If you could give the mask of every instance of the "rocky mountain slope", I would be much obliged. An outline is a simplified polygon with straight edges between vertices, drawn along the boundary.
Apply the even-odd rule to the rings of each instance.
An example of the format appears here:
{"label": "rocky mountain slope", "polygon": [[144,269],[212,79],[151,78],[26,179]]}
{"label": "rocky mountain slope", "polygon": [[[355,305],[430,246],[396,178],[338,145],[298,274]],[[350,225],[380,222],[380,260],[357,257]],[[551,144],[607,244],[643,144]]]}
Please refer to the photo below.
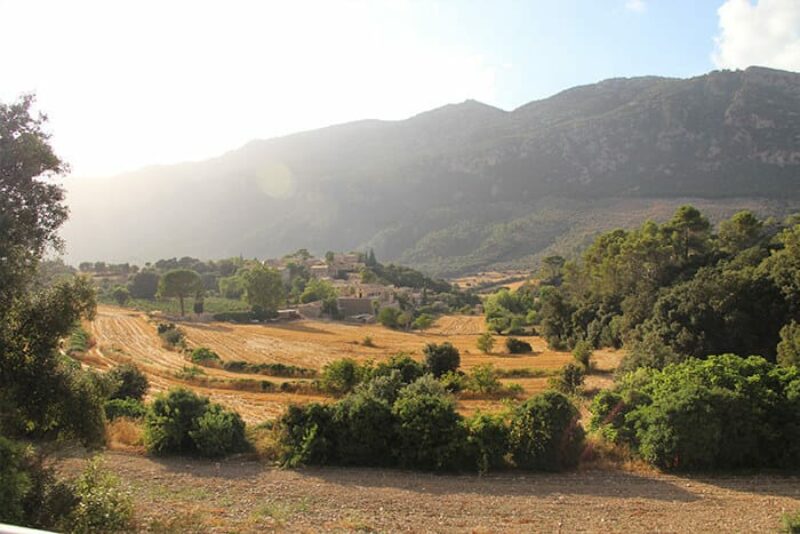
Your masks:
{"label": "rocky mountain slope", "polygon": [[569,90],[508,112],[473,101],[443,107],[400,121],[365,120],[252,143],[212,160],[151,168],[100,180],[76,180],[68,189],[72,215],[65,232],[70,260],[142,261],[183,254],[202,257],[279,255],[303,246],[318,252],[373,246],[381,260],[396,260],[439,274],[452,274],[496,266],[532,264],[541,253],[569,252],[590,234],[617,224],[634,224],[647,217],[665,217],[673,206],[691,200],[721,217],[745,206],[775,216],[793,211],[800,200],[800,74],[753,67],[743,71],[721,71],[689,79],[650,77],[610,80]]}

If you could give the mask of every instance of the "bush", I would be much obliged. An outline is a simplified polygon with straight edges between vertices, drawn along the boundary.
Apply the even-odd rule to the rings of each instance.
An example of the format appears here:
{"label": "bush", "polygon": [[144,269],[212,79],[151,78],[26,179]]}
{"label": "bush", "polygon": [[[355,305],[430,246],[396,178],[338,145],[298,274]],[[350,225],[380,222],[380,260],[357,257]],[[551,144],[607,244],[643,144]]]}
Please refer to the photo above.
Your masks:
{"label": "bush", "polygon": [[281,377],[299,377],[312,378],[317,375],[316,370],[278,363],[265,363],[255,364],[238,360],[233,361],[226,361],[222,363],[222,368],[229,372],[256,374]]}
{"label": "bush", "polygon": [[380,309],[377,316],[377,321],[382,325],[388,328],[396,328],[400,325],[399,320],[402,312],[398,309],[393,307],[385,307]]}
{"label": "bush", "polygon": [[365,336],[362,342],[362,346],[374,348],[375,346],[374,342],[371,336]]}
{"label": "bush", "polygon": [[123,364],[115,367],[108,372],[107,376],[112,384],[112,390],[109,396],[110,399],[130,399],[141,400],[144,396],[149,388],[149,382],[145,374],[135,364]]}
{"label": "bush", "polygon": [[226,410],[218,404],[210,404],[202,416],[196,420],[196,429],[188,432],[198,452],[202,455],[208,457],[220,457],[232,453],[247,451],[248,446],[245,436],[245,425],[238,413]]}
{"label": "bush", "polygon": [[411,325],[413,329],[426,329],[430,327],[433,323],[435,319],[432,315],[423,313],[414,320]]}
{"label": "bush", "polygon": [[800,326],[797,322],[793,321],[781,328],[780,333],[780,342],[777,347],[777,360],[780,365],[789,366],[791,365],[800,366]]}
{"label": "bush", "polygon": [[521,468],[546,471],[557,471],[573,467],[578,463],[584,444],[584,433],[578,422],[578,411],[565,395],[557,392],[548,391],[534,397],[522,404],[515,410],[511,423],[509,433],[510,450],[515,464]]}
{"label": "bush", "polygon": [[167,347],[173,349],[181,347],[185,344],[185,336],[182,330],[173,323],[158,323],[157,328],[158,335],[162,339],[162,343]]}
{"label": "bush", "polygon": [[740,358],[734,355],[710,356],[707,360],[689,359],[682,363],[669,365],[662,370],[643,369],[625,376],[616,388],[592,405],[593,416],[592,425],[610,438],[627,446],[646,461],[665,469],[720,469],[764,467],[793,468],[800,466],[800,371],[795,367],[778,367],[759,357]]}
{"label": "bush", "polygon": [[590,371],[592,366],[591,360],[593,353],[593,348],[591,344],[585,341],[578,341],[574,347],[572,353],[574,360],[583,367],[586,371]]}
{"label": "bush", "polygon": [[333,362],[327,365],[323,368],[320,382],[323,390],[334,395],[340,396],[350,392],[362,381],[369,375],[369,370],[359,365],[355,360],[348,358],[344,358]]}
{"label": "bush", "polygon": [[105,402],[104,407],[106,419],[110,421],[120,417],[125,417],[137,419],[145,416],[147,411],[143,403],[139,400],[132,398],[121,399],[117,398]]}
{"label": "bush", "polygon": [[68,355],[72,355],[76,353],[85,353],[92,347],[93,341],[89,333],[80,327],[76,327],[72,332],[67,342],[67,347],[66,352]]}
{"label": "bush", "polygon": [[196,446],[189,432],[196,430],[198,421],[208,408],[209,402],[207,398],[199,396],[187,389],[178,388],[158,395],[151,404],[145,419],[145,443],[149,452],[156,454],[185,453],[196,453]]}
{"label": "bush", "polygon": [[790,514],[784,514],[782,517],[782,532],[786,534],[800,534],[800,511]]}
{"label": "bush", "polygon": [[449,371],[456,371],[460,365],[460,355],[458,350],[450,342],[445,342],[441,344],[428,343],[423,350],[426,367],[437,379]]}
{"label": "bush", "polygon": [[117,478],[103,470],[99,459],[93,459],[75,483],[75,493],[78,499],[78,503],[74,510],[68,515],[66,522],[67,529],[72,533],[87,534],[117,532],[125,532],[133,529],[133,506],[130,496],[122,492],[119,488],[119,482]]}
{"label": "bush", "polygon": [[26,497],[32,488],[32,481],[30,475],[26,472],[24,460],[25,450],[23,446],[0,436],[0,487],[0,522],[18,524],[25,522],[26,517],[24,507]]}
{"label": "bush", "polygon": [[485,332],[479,336],[476,345],[479,350],[486,354],[490,354],[494,346],[494,339],[490,332]]}
{"label": "bush", "polygon": [[424,365],[418,362],[405,353],[400,353],[390,357],[389,361],[378,363],[373,374],[377,376],[390,374],[394,370],[399,371],[403,384],[409,384],[417,380],[425,374],[425,369]]}
{"label": "bush", "polygon": [[499,379],[496,371],[493,365],[489,364],[485,364],[474,367],[468,377],[467,382],[467,389],[482,394],[493,394],[499,392],[502,388],[502,384]]}
{"label": "bush", "polygon": [[448,371],[439,378],[440,383],[448,393],[457,393],[468,388],[469,386],[468,378],[465,373],[458,371]]}
{"label": "bush", "polygon": [[435,389],[426,383],[413,387],[422,380],[403,389],[393,407],[392,412],[396,418],[396,427],[397,439],[394,450],[400,466],[428,470],[443,470],[460,468],[463,463],[465,453],[466,431],[456,410],[454,401],[449,397],[441,393],[434,393]]}
{"label": "bush", "polygon": [[387,400],[377,395],[371,395],[370,387],[356,393],[349,395],[333,407],[332,421],[335,426],[337,447],[336,456],[339,463],[346,465],[365,465],[369,466],[390,465],[394,462],[391,451],[396,439],[394,432],[394,419],[391,406]]}
{"label": "bush", "polygon": [[332,411],[330,407],[319,403],[312,403],[302,406],[291,404],[277,422],[278,442],[281,450],[280,455],[280,462],[287,467],[296,467],[302,465],[323,465],[335,462],[336,439],[332,425]]}
{"label": "bush", "polygon": [[584,382],[586,373],[583,367],[572,363],[569,363],[562,368],[557,376],[550,379],[550,386],[554,389],[565,394],[570,395],[577,393],[580,389]]}
{"label": "bush", "polygon": [[532,353],[532,346],[527,342],[514,337],[510,337],[506,339],[506,347],[510,354],[515,354]]}
{"label": "bush", "polygon": [[205,347],[200,347],[193,350],[191,353],[190,359],[193,363],[206,366],[212,366],[220,363],[221,359],[217,353],[212,350]]}
{"label": "bush", "polygon": [[480,473],[484,473],[492,469],[500,468],[506,465],[505,457],[508,451],[508,439],[509,435],[508,428],[501,417],[478,413],[464,422],[468,433],[467,438],[467,445]]}

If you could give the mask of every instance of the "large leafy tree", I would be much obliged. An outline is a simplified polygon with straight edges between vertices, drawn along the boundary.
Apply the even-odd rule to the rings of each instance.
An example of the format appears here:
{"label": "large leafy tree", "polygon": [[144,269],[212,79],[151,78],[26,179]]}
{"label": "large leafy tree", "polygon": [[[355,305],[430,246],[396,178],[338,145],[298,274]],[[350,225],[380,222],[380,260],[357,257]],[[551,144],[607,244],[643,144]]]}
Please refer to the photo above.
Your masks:
{"label": "large leafy tree", "polygon": [[248,303],[253,307],[257,307],[266,312],[275,312],[285,299],[284,289],[280,274],[274,269],[264,266],[255,266],[245,272],[243,277],[245,282],[245,292]]}
{"label": "large leafy tree", "polygon": [[61,175],[67,167],[52,151],[48,135],[43,128],[46,117],[30,113],[34,98],[26,96],[9,105],[0,103],[0,431],[7,434],[50,435],[72,435],[88,442],[102,441],[103,417],[99,401],[99,388],[90,375],[64,362],[57,352],[60,341],[80,318],[91,317],[95,309],[94,291],[87,279],[76,277],[42,289],[35,284],[37,267],[44,253],[62,246],[56,232],[68,215],[63,200],[63,190],[45,179]]}
{"label": "large leafy tree", "polygon": [[201,278],[197,272],[187,269],[176,269],[168,272],[160,279],[159,294],[163,297],[178,297],[180,304],[181,316],[185,315],[185,298],[196,294],[202,290]]}

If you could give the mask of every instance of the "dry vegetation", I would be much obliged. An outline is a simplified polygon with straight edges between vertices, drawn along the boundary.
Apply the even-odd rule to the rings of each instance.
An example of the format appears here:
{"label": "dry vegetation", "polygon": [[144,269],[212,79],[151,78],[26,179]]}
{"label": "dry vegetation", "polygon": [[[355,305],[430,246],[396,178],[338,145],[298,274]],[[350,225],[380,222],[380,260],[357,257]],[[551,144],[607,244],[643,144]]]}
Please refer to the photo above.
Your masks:
{"label": "dry vegetation", "polygon": [[[533,347],[535,352],[528,355],[511,355],[503,353],[502,338],[498,337],[494,353],[489,355],[479,352],[475,345],[477,336],[485,330],[483,316],[448,316],[440,319],[428,330],[421,332],[406,332],[391,330],[378,325],[357,325],[309,320],[269,325],[237,325],[225,323],[181,323],[190,347],[207,347],[218,353],[223,360],[242,360],[253,363],[280,363],[316,369],[335,360],[347,357],[361,361],[380,360],[403,350],[420,359],[425,343],[450,341],[461,351],[462,368],[468,370],[477,365],[490,363],[500,369],[515,369],[526,368],[548,372],[556,371],[571,359],[570,353],[550,351],[539,337],[524,337]],[[228,372],[220,369],[202,368],[208,377],[220,381],[212,387],[203,387],[177,379],[174,375],[189,364],[181,353],[164,348],[156,333],[154,322],[142,313],[109,306],[100,306],[95,320],[85,326],[96,342],[94,347],[82,357],[84,363],[102,369],[124,362],[133,361],[148,375],[152,385],[151,394],[179,385],[187,385],[221,403],[240,412],[248,422],[258,422],[278,415],[288,402],[306,402],[323,398],[318,396],[272,392],[267,393],[235,390],[230,384],[245,377],[279,383],[287,379]],[[548,379],[544,377],[504,379],[506,383],[520,383],[530,395],[546,388]],[[492,409],[501,405],[498,401],[466,400],[461,403],[462,410],[469,413],[479,409]],[[375,347],[364,346],[363,339],[369,335]],[[614,359],[603,357],[603,366]]]}

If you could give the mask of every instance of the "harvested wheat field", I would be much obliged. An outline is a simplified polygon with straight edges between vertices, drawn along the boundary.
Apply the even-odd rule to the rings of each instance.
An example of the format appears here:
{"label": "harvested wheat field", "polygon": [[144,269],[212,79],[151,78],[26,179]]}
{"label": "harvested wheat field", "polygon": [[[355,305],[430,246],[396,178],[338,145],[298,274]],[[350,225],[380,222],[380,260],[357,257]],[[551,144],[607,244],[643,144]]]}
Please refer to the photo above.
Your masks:
{"label": "harvested wheat field", "polygon": [[[550,351],[540,337],[521,337],[533,345],[534,353],[525,355],[504,354],[503,338],[497,336],[495,353],[488,355],[479,352],[475,345],[477,336],[485,330],[483,317],[477,316],[447,316],[439,319],[430,329],[423,332],[407,332],[391,330],[378,325],[359,325],[320,321],[304,320],[288,323],[240,325],[225,323],[182,322],[179,326],[185,331],[188,347],[207,347],[217,352],[224,361],[240,360],[252,363],[279,363],[319,370],[332,361],[347,357],[360,361],[379,361],[399,352],[407,352],[416,358],[422,358],[422,350],[427,343],[452,342],[461,352],[462,368],[468,370],[474,366],[489,363],[500,369],[531,369],[545,374],[555,372],[571,359],[570,353]],[[232,383],[243,378],[279,383],[287,379],[228,372],[220,369],[204,368],[207,378],[217,382],[204,385],[179,379],[174,375],[189,364],[180,353],[163,347],[156,331],[156,322],[143,313],[110,306],[100,306],[95,320],[86,326],[96,344],[82,359],[84,363],[104,370],[118,363],[134,362],[150,377],[153,394],[175,385],[187,385],[219,402],[240,412],[247,421],[254,422],[277,416],[289,402],[306,402],[325,399],[315,395],[243,391],[234,389]],[[548,379],[543,377],[504,379],[504,383],[519,383],[527,394],[533,394],[546,388]],[[495,409],[501,405],[498,401],[463,400],[459,407],[466,413]],[[373,347],[364,346],[365,337],[371,338]]]}
{"label": "harvested wheat field", "polygon": [[[436,475],[403,471],[359,468],[313,468],[289,470],[273,469],[253,460],[235,459],[219,462],[182,458],[155,459],[125,453],[105,452],[104,465],[119,476],[134,497],[140,530],[155,532],[372,532],[647,533],[777,532],[781,514],[800,508],[800,477],[771,474],[741,476],[735,475],[685,476],[592,469],[562,474],[500,473],[480,477],[475,475]],[[60,468],[74,474],[84,465],[84,459],[75,457],[61,461]]]}

